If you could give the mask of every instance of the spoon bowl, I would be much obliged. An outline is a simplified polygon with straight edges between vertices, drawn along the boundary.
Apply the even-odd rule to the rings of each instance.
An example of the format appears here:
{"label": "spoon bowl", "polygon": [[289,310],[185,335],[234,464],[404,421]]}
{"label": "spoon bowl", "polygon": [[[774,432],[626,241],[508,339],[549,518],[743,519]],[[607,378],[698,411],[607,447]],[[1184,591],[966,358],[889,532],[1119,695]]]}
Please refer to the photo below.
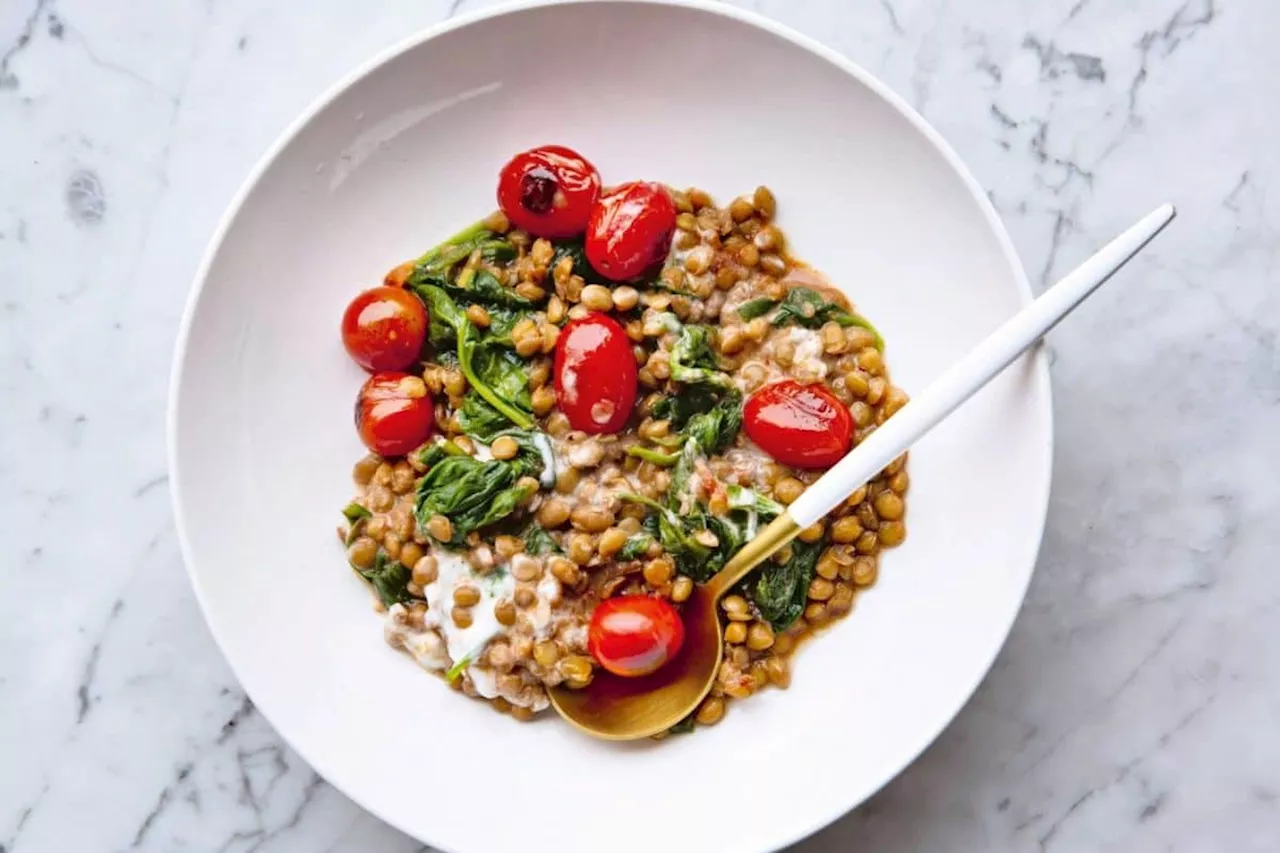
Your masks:
{"label": "spoon bowl", "polygon": [[599,670],[588,688],[577,690],[560,687],[549,691],[551,701],[557,712],[572,725],[588,734],[607,740],[627,740],[652,736],[672,727],[689,715],[711,689],[723,651],[723,632],[717,612],[719,594],[707,585],[698,585],[684,604],[681,613],[685,629],[685,639],[677,656],[655,672],[642,677],[623,677]]}

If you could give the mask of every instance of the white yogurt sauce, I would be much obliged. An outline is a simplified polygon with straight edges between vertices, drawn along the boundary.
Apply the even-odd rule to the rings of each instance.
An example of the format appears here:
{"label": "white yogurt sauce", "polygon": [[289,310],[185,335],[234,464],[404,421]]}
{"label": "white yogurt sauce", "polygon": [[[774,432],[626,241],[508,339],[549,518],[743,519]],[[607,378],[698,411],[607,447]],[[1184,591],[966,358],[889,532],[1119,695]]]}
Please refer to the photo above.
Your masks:
{"label": "white yogurt sauce", "polygon": [[[514,588],[514,578],[503,569],[496,569],[489,576],[476,576],[465,557],[436,547],[432,552],[437,561],[437,579],[423,588],[428,605],[423,624],[437,631],[443,638],[448,658],[454,665],[470,655],[472,661],[478,660],[489,641],[505,630],[494,614],[494,604],[500,599],[510,597]],[[459,628],[450,616],[454,589],[465,581],[480,589],[481,600],[471,608],[472,624],[466,628]],[[492,676],[472,665],[468,667],[468,672],[479,693],[487,699],[497,695]]]}
{"label": "white yogurt sauce", "polygon": [[815,375],[819,379],[825,378],[829,368],[823,359],[825,350],[821,336],[817,331],[798,327],[794,327],[789,330],[788,337],[795,347],[793,362],[793,372],[800,373],[799,368],[804,367],[809,375]]}
{"label": "white yogurt sauce", "polygon": [[411,627],[405,621],[406,607],[402,604],[396,604],[389,608],[384,628],[384,634],[389,644],[403,648],[425,669],[436,671],[446,670],[451,664],[444,642],[436,631],[432,629],[417,630]]}
{"label": "white yogurt sauce", "polygon": [[[477,694],[485,698],[500,696],[496,672],[475,665],[491,640],[506,633],[506,628],[497,621],[493,608],[497,601],[511,597],[515,586],[514,577],[504,568],[496,569],[488,575],[477,575],[464,556],[435,547],[431,552],[437,562],[437,579],[423,589],[428,605],[421,630],[417,630],[404,623],[404,606],[398,604],[389,609],[385,629],[387,638],[404,649],[424,668],[435,671],[444,671],[469,657],[466,674]],[[554,636],[558,627],[555,613],[562,596],[562,585],[550,572],[546,572],[535,587],[536,600],[533,607],[524,613],[539,640]],[[473,585],[481,592],[481,600],[471,608],[473,623],[466,629],[457,627],[451,616],[454,589],[464,582]],[[535,711],[545,707],[546,701],[544,695],[531,706]],[[520,705],[521,696],[503,695],[510,701]]]}
{"label": "white yogurt sauce", "polygon": [[531,617],[531,622],[536,636],[541,640],[553,634],[552,617],[555,604],[559,602],[561,595],[561,585],[558,579],[547,570],[535,588],[536,600]]}
{"label": "white yogurt sauce", "polygon": [[542,457],[543,465],[543,471],[540,478],[540,485],[544,488],[550,488],[554,486],[557,477],[556,466],[556,458],[550,437],[541,431],[533,431],[532,440]]}

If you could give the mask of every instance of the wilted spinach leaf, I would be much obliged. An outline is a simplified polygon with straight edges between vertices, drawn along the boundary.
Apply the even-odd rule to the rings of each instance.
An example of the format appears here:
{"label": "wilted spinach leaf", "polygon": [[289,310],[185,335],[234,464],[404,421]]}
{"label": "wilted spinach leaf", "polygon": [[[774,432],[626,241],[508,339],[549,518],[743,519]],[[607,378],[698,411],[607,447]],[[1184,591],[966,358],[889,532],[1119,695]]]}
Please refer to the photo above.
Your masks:
{"label": "wilted spinach leaf", "polygon": [[874,335],[876,348],[883,350],[883,339],[871,323],[859,315],[845,309],[810,288],[793,287],[780,302],[764,298],[751,300],[739,306],[738,313],[741,319],[750,320],[767,314],[777,308],[771,320],[773,326],[797,325],[815,330],[831,320],[843,327],[855,326],[866,329]]}
{"label": "wilted spinach leaf", "polygon": [[453,285],[444,285],[447,294],[460,304],[477,304],[489,307],[500,307],[531,310],[536,304],[504,286],[488,269],[473,270],[471,275],[461,274]]}
{"label": "wilted spinach leaf", "polygon": [[533,423],[523,362],[515,355],[502,347],[488,344],[452,298],[439,284],[423,283],[414,288],[427,305],[431,323],[430,334],[432,344],[438,348],[448,343],[447,332],[452,329],[452,339],[455,343],[458,363],[472,390],[515,425],[528,429]]}
{"label": "wilted spinach leaf", "polygon": [[791,558],[785,563],[768,562],[760,569],[754,581],[748,585],[749,593],[763,617],[770,622],[775,631],[786,630],[801,614],[806,604],[809,585],[813,578],[817,560],[824,547],[823,541],[809,543],[796,540],[791,544]]}
{"label": "wilted spinach leaf", "polygon": [[407,592],[407,586],[413,577],[411,571],[398,561],[389,559],[383,550],[379,548],[373,566],[369,569],[356,569],[357,573],[370,582],[382,603],[388,606],[398,603],[405,603],[416,599]]}
{"label": "wilted spinach leaf", "polygon": [[509,428],[511,423],[508,418],[488,404],[477,392],[469,391],[464,397],[462,407],[456,412],[459,425],[466,434],[489,444],[496,434]]}
{"label": "wilted spinach leaf", "polygon": [[681,326],[680,334],[671,351],[670,362],[670,374],[673,381],[689,384],[705,384],[723,387],[730,386],[729,376],[720,370],[720,363],[711,342],[713,331],[710,326],[691,324]]}
{"label": "wilted spinach leaf", "polygon": [[565,256],[572,259],[572,274],[578,275],[588,282],[597,281],[601,278],[588,261],[582,241],[578,240],[566,240],[555,243],[553,258],[549,269],[553,270]]}
{"label": "wilted spinach leaf", "polygon": [[695,441],[703,454],[708,456],[720,452],[732,444],[741,428],[743,415],[741,393],[733,388],[725,389],[724,397],[709,410],[692,416],[681,432],[686,439]]}
{"label": "wilted spinach leaf", "polygon": [[452,456],[463,456],[467,455],[463,449],[450,440],[445,439],[431,444],[422,449],[419,454],[419,460],[425,468],[429,468],[445,458]]}
{"label": "wilted spinach leaf", "polygon": [[362,505],[352,500],[342,511],[347,520],[353,523],[364,518],[368,518],[372,516],[372,512]]}
{"label": "wilted spinach leaf", "polygon": [[646,461],[659,467],[670,467],[676,464],[680,456],[678,452],[669,453],[639,445],[630,445],[626,450],[627,455]]}
{"label": "wilted spinach leaf", "polygon": [[655,541],[654,537],[648,532],[638,532],[628,537],[623,546],[617,554],[616,559],[620,561],[627,561],[639,559],[645,557],[650,547]]}
{"label": "wilted spinach leaf", "polygon": [[702,385],[695,385],[681,389],[678,393],[662,397],[654,404],[651,413],[654,418],[670,420],[672,424],[677,430],[681,429],[694,415],[711,410],[719,401],[719,394],[715,389]]}
{"label": "wilted spinach leaf", "polygon": [[742,303],[737,309],[740,319],[744,321],[749,321],[758,317],[763,316],[771,311],[778,305],[778,301],[770,299],[766,297],[762,297]]}
{"label": "wilted spinach leaf", "polygon": [[470,532],[490,525],[511,515],[526,497],[536,491],[536,486],[516,485],[521,476],[540,474],[542,467],[540,454],[526,454],[523,450],[514,459],[481,461],[467,455],[444,455],[437,457],[419,484],[416,496],[415,513],[419,523],[425,530],[432,515],[440,514],[448,517],[454,529],[450,544],[460,544]]}
{"label": "wilted spinach leaf", "polygon": [[521,536],[527,553],[534,556],[542,556],[561,553],[561,549],[555,540],[540,524],[533,522],[526,527]]}
{"label": "wilted spinach leaf", "polygon": [[770,520],[782,514],[786,508],[778,502],[743,486],[732,484],[727,487],[727,492],[729,505],[732,510],[743,510],[755,512],[765,519]]}
{"label": "wilted spinach leaf", "polygon": [[491,263],[504,263],[516,258],[516,249],[503,236],[486,228],[483,223],[476,223],[428,251],[415,262],[415,268],[407,283],[411,288],[430,279],[443,279],[447,282],[454,267],[468,258],[476,249],[480,250],[482,259]]}
{"label": "wilted spinach leaf", "polygon": [[707,559],[711,556],[712,549],[694,539],[691,530],[686,530],[683,520],[677,513],[645,496],[631,493],[623,493],[618,496],[624,500],[642,504],[652,510],[657,521],[657,537],[664,549],[675,561],[681,573],[687,574],[696,580],[704,580],[704,570]]}
{"label": "wilted spinach leaf", "polygon": [[685,734],[693,732],[695,728],[695,724],[694,715],[692,714],[685,718],[668,729],[668,734]]}

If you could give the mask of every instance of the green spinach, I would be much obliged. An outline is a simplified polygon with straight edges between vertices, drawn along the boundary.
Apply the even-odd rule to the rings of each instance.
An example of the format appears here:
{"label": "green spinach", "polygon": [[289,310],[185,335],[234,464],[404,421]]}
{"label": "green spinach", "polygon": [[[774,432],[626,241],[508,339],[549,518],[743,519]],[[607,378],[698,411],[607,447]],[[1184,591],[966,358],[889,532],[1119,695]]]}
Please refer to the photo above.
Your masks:
{"label": "green spinach", "polygon": [[638,445],[631,445],[626,450],[627,455],[646,461],[659,467],[670,467],[676,464],[680,456],[680,453],[668,453]]}
{"label": "green spinach", "polygon": [[695,441],[703,455],[711,455],[722,451],[731,445],[741,429],[743,414],[741,393],[735,388],[726,388],[722,398],[708,411],[699,413],[691,417],[681,432],[685,439]]}
{"label": "green spinach", "polygon": [[445,677],[448,682],[453,682],[469,667],[475,657],[471,654],[466,654],[446,671]]}
{"label": "green spinach", "polygon": [[786,563],[768,562],[759,570],[755,580],[747,587],[750,595],[763,617],[771,624],[775,631],[782,631],[792,625],[801,614],[806,604],[809,585],[813,578],[818,558],[825,546],[822,541],[807,543],[796,540],[791,545],[791,557]]}
{"label": "green spinach", "polygon": [[640,559],[646,556],[650,548],[656,540],[653,535],[646,531],[642,531],[631,535],[624,543],[623,546],[617,554],[616,559],[620,561],[627,561]]}
{"label": "green spinach", "polygon": [[743,510],[755,512],[768,521],[784,513],[786,509],[782,504],[745,487],[731,484],[727,488],[727,492],[729,505],[732,510]]}
{"label": "green spinach", "polygon": [[[698,582],[706,581],[719,570],[745,542],[741,529],[731,520],[711,515],[696,503],[687,511],[677,511],[641,495],[625,493],[619,496],[624,500],[641,504],[653,511],[646,519],[646,530],[629,538],[618,559],[635,559],[642,555],[641,546],[647,551],[648,545],[655,538],[675,562],[678,570]],[[709,531],[714,536],[715,544],[710,544],[706,535]]]}
{"label": "green spinach", "polygon": [[373,566],[368,569],[356,569],[357,573],[372,585],[381,602],[388,606],[398,603],[406,603],[416,599],[406,589],[412,578],[411,570],[398,561],[390,559],[381,548],[377,552]]}
{"label": "green spinach", "polygon": [[720,387],[730,387],[731,383],[727,374],[721,371],[719,359],[712,344],[713,328],[704,325],[686,324],[681,327],[679,336],[671,351],[670,360],[670,374],[673,381],[688,384],[702,384]]}
{"label": "green spinach", "polygon": [[430,518],[438,514],[448,517],[454,531],[448,544],[459,545],[470,532],[493,524],[513,514],[520,504],[536,490],[536,486],[519,484],[520,478],[539,474],[542,469],[541,456],[535,450],[530,454],[523,447],[514,459],[481,461],[468,455],[437,454],[419,485],[416,496],[415,513],[419,524],[425,529]]}
{"label": "green spinach", "polygon": [[717,389],[702,385],[694,385],[682,389],[677,393],[662,397],[654,404],[651,413],[654,418],[669,420],[678,431],[695,415],[711,410],[720,399]]}
{"label": "green spinach", "polygon": [[430,336],[432,345],[440,349],[452,341],[456,344],[457,361],[472,390],[490,406],[518,427],[529,429],[533,424],[524,364],[513,352],[487,343],[465,314],[443,288],[435,284],[425,283],[414,288],[427,305],[430,317]]}
{"label": "green spinach", "polygon": [[680,571],[698,580],[704,579],[704,570],[707,560],[712,556],[712,549],[694,538],[692,525],[687,531],[684,521],[676,512],[643,495],[631,493],[623,493],[618,496],[624,500],[644,505],[653,511],[652,518],[656,518],[656,535],[663,548],[675,561]]}
{"label": "green spinach", "polygon": [[599,281],[601,278],[591,265],[586,256],[582,240],[566,240],[555,244],[553,257],[549,269],[554,270],[561,260],[566,257],[570,258],[572,263],[571,273],[581,277],[588,282]]}
{"label": "green spinach", "polygon": [[477,304],[489,307],[501,307],[530,310],[536,306],[534,302],[503,286],[496,276],[486,268],[464,272],[457,277],[453,285],[447,284],[444,287],[449,296],[461,304]]}
{"label": "green spinach", "polygon": [[766,315],[775,308],[779,304],[779,300],[773,300],[766,297],[761,297],[740,304],[737,310],[741,320],[748,321]]}
{"label": "green spinach", "polygon": [[453,456],[465,456],[469,454],[451,440],[444,439],[424,447],[419,454],[419,461],[426,470],[445,458]]}
{"label": "green spinach", "polygon": [[482,260],[492,263],[505,263],[515,258],[517,254],[515,247],[503,236],[486,228],[483,223],[476,223],[428,251],[415,262],[415,267],[407,282],[411,288],[431,279],[448,279],[451,271],[455,266],[470,257],[473,252],[480,250]]}
{"label": "green spinach", "polygon": [[462,406],[456,413],[459,425],[466,434],[489,444],[497,434],[509,428],[511,423],[508,418],[491,406],[477,393],[470,391],[464,397]]}
{"label": "green spinach", "polygon": [[372,512],[362,505],[352,500],[343,510],[343,514],[349,522],[354,523],[361,519],[366,519],[372,516]]}
{"label": "green spinach", "polygon": [[538,523],[532,522],[525,528],[520,537],[524,542],[526,553],[535,556],[542,556],[562,553],[562,550],[554,538]]}
{"label": "green spinach", "polygon": [[695,724],[694,715],[692,714],[667,729],[668,733],[674,735],[692,733],[695,729]]}
{"label": "green spinach", "polygon": [[870,331],[874,336],[876,348],[883,350],[884,342],[879,333],[869,321],[857,314],[849,311],[834,302],[829,301],[816,291],[803,287],[793,287],[780,302],[763,297],[748,301],[738,307],[739,318],[748,321],[768,314],[777,309],[771,320],[773,327],[795,325],[816,330],[827,322],[833,321],[843,327],[856,326]]}

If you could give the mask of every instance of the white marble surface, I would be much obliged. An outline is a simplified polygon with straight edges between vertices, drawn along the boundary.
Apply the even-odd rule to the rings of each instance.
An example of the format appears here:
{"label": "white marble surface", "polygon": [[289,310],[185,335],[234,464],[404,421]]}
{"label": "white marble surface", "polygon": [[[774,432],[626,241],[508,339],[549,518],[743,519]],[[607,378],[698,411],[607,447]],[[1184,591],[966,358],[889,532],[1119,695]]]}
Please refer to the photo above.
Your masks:
{"label": "white marble surface", "polygon": [[[990,190],[1038,287],[1160,200],[1179,203],[1177,228],[1052,339],[1058,445],[1047,538],[1027,605],[992,675],[944,736],[885,792],[796,851],[1274,851],[1280,843],[1280,535],[1280,354],[1280,279],[1276,268],[1280,222],[1280,7],[1272,0],[754,0],[748,5],[822,39],[881,76],[936,124]],[[204,628],[179,560],[167,497],[163,428],[167,369],[180,310],[205,240],[246,171],[289,120],[349,67],[407,33],[482,0],[116,0],[0,0],[0,639],[0,849],[7,853],[126,850],[165,851],[395,853],[423,848],[362,811],[318,778],[253,711]]]}

